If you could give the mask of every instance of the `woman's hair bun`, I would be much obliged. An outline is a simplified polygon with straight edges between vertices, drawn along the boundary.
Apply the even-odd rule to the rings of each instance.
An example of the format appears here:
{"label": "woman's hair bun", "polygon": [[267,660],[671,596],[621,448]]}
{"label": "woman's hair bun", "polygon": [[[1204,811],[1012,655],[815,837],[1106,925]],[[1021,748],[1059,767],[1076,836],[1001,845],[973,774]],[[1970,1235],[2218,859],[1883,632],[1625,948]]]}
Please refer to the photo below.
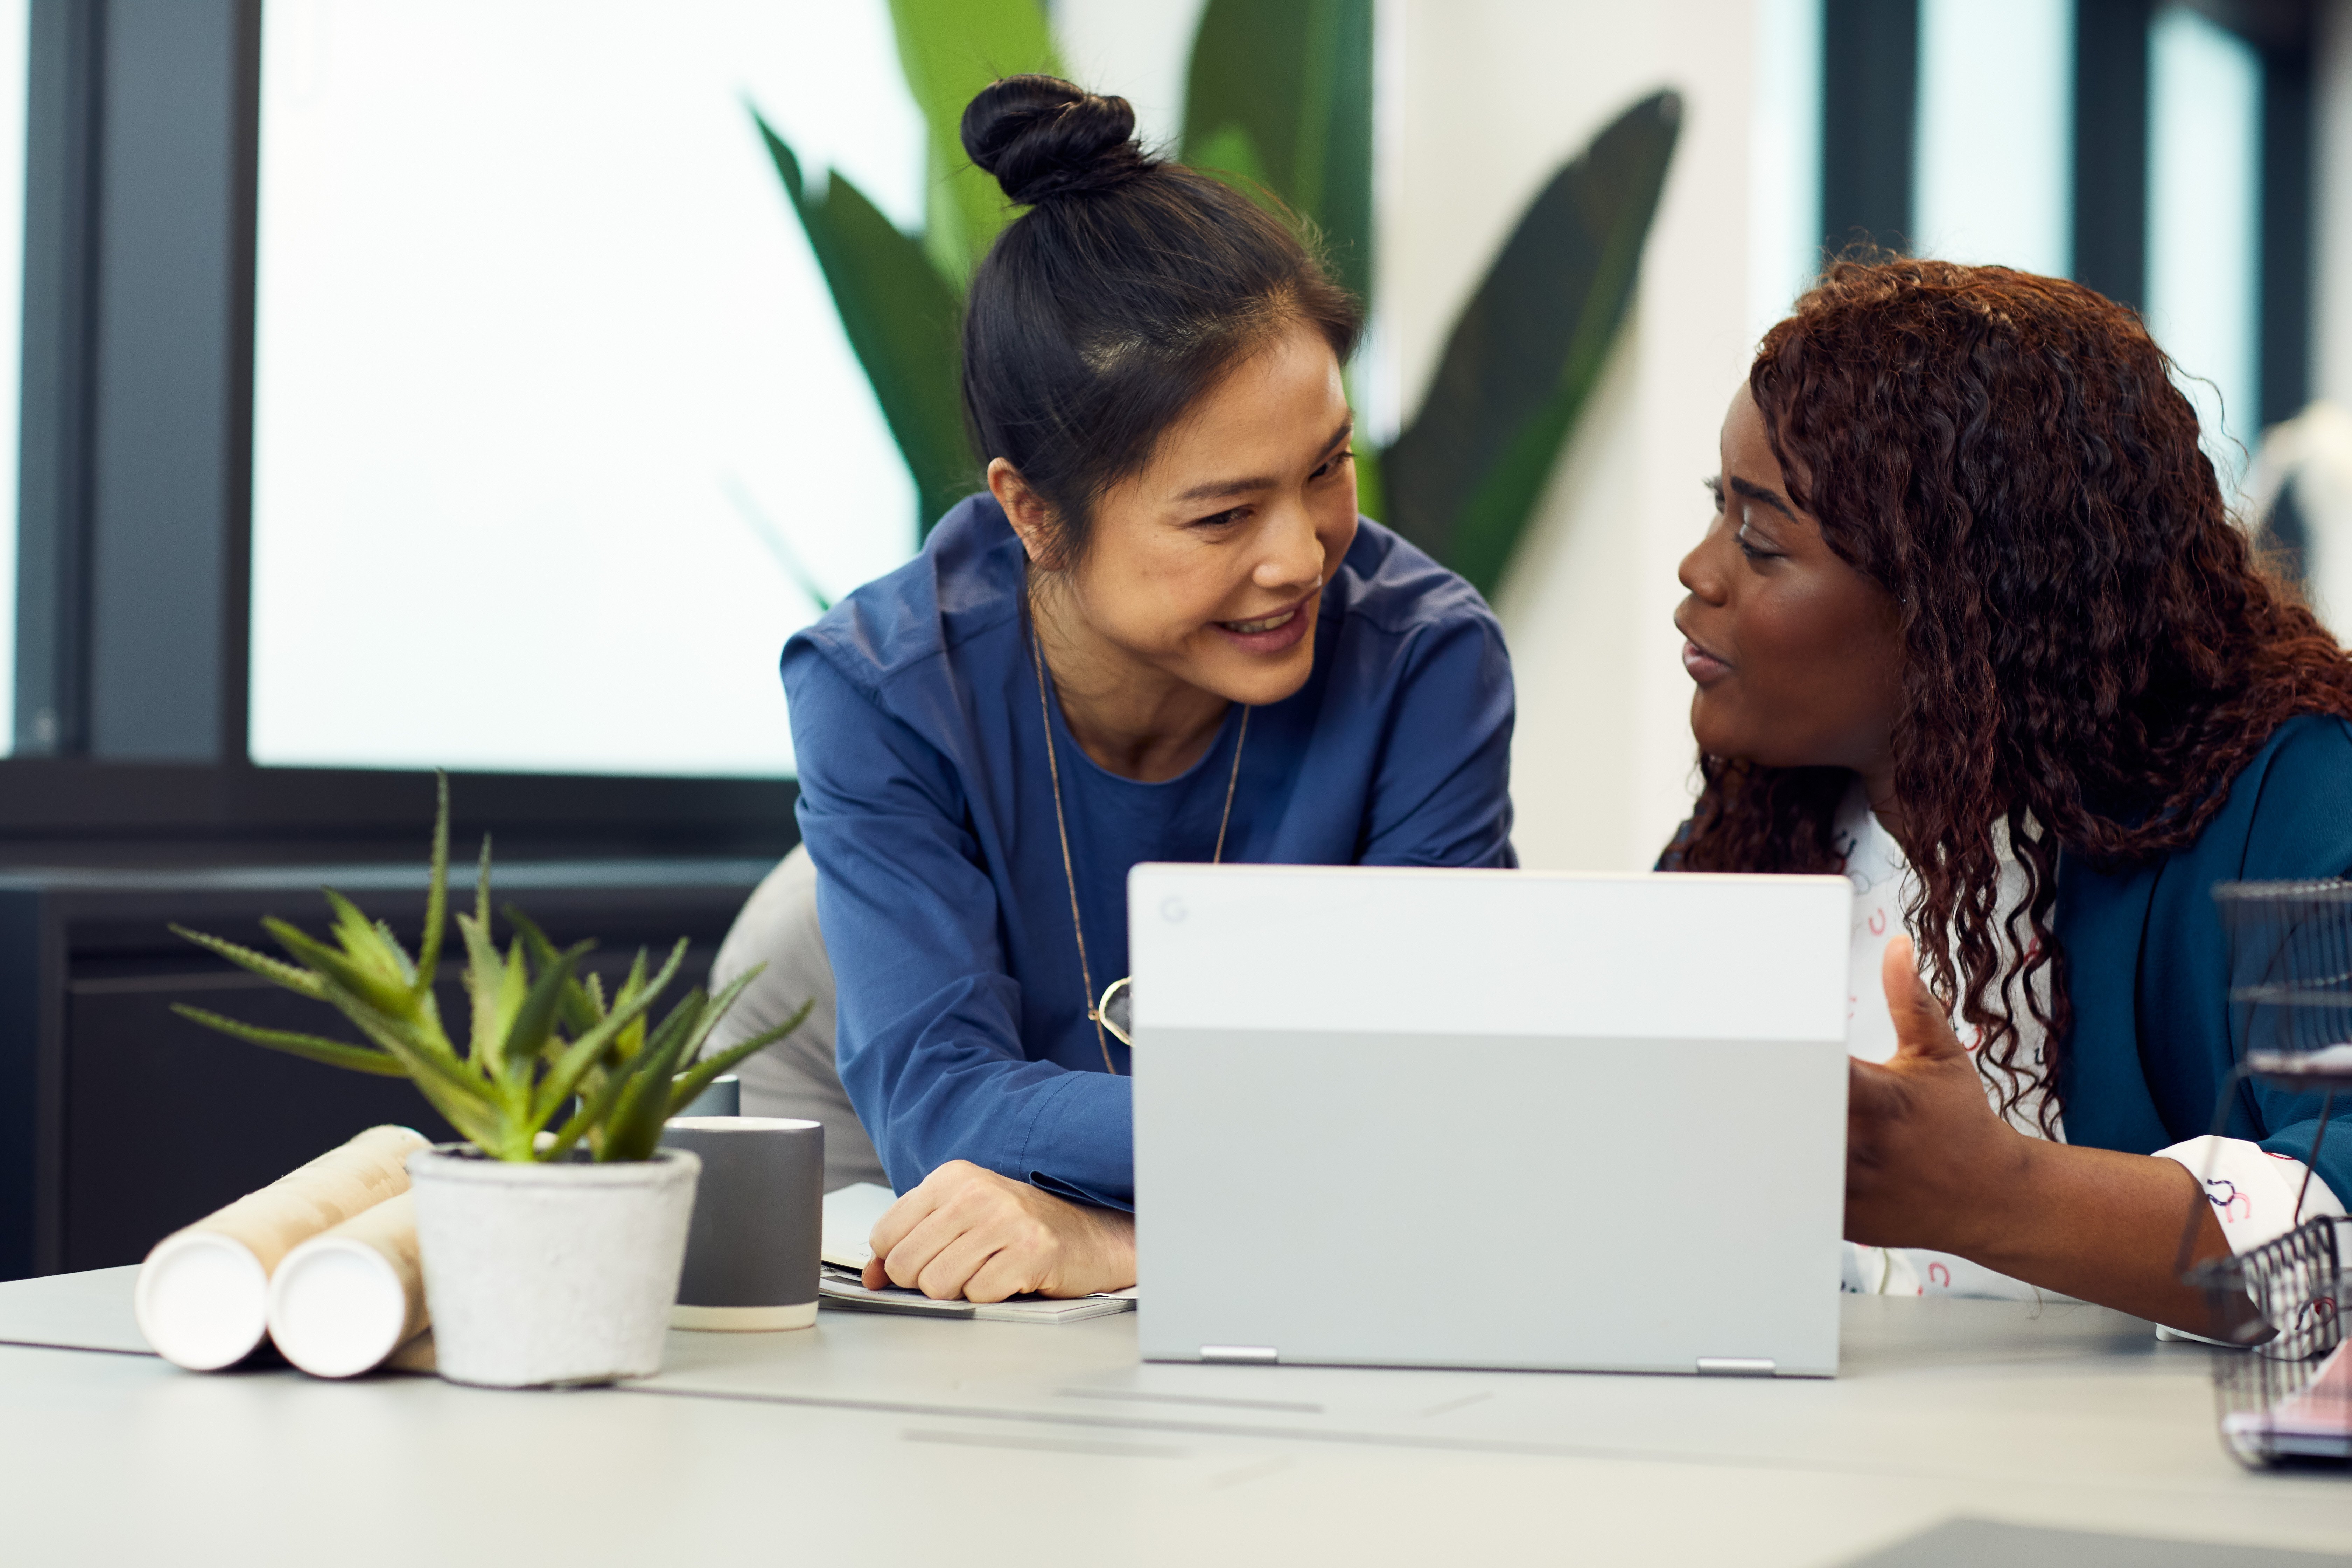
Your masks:
{"label": "woman's hair bun", "polygon": [[962,145],[973,163],[996,177],[1009,201],[1032,205],[1062,196],[1104,191],[1127,182],[1152,166],[1135,140],[1136,116],[1126,99],[1094,95],[1062,79],[1038,73],[1002,79],[982,90],[968,105],[960,126]]}

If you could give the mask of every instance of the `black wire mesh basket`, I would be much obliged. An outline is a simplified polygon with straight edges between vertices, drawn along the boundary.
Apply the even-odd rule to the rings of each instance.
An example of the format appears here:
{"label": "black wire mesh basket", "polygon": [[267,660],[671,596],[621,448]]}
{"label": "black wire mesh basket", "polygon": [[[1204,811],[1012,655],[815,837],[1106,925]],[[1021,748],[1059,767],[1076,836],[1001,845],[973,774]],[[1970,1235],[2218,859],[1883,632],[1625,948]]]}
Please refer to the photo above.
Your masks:
{"label": "black wire mesh basket", "polygon": [[2212,895],[2229,942],[2233,1022],[2244,1045],[2239,1073],[2294,1092],[2329,1092],[2352,1088],[2352,879],[2320,881],[2217,883]]}
{"label": "black wire mesh basket", "polygon": [[2344,1299],[2346,1261],[2352,1254],[2352,1222],[2324,1216],[2238,1257],[2207,1263],[2195,1271],[2218,1321],[2236,1320],[2229,1334],[2242,1348],[2221,1348],[2213,1352],[2213,1373],[2222,1441],[2231,1454],[2249,1467],[2352,1465],[2352,1354],[2344,1345],[2337,1303]]}
{"label": "black wire mesh basket", "polygon": [[[2215,1352],[2213,1373],[2223,1445],[2247,1465],[2352,1465],[2352,1352],[2345,1350],[2338,1310],[2352,1255],[2352,1221],[2323,1215],[2242,1255],[2206,1262],[2187,1275],[2205,1290],[2212,1321],[2225,1326],[2226,1346]],[[2213,894],[2230,943],[2231,1020],[2244,1048],[2219,1099],[2213,1131],[2222,1133],[2242,1083],[2251,1080],[2294,1094],[2320,1096],[2311,1159],[2315,1162],[2340,1090],[2352,1089],[2352,880],[2220,883]],[[2201,1198],[2182,1244],[2184,1260],[2203,1209]],[[2300,1219],[2310,1184],[2307,1173],[2294,1213]]]}

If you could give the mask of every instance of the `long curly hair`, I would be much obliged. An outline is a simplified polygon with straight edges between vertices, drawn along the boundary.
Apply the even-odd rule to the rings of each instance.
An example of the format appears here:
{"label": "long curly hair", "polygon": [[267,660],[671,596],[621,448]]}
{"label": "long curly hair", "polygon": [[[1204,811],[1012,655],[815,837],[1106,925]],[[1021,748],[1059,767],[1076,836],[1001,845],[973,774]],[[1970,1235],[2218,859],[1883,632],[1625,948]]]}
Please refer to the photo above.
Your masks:
{"label": "long curly hair", "polygon": [[[1906,911],[1937,994],[1978,1031],[1976,1060],[2009,1114],[2039,1088],[2042,1128],[2055,1131],[2058,1054],[2071,1021],[2063,952],[2052,927],[2060,847],[2113,868],[2190,843],[2222,805],[2231,782],[2285,720],[2305,712],[2352,716],[2352,658],[2263,566],[2229,515],[2191,405],[2172,382],[2172,364],[2135,313],[2075,283],[1999,268],[1905,259],[1837,262],[1761,343],[1748,382],[1794,503],[1818,519],[1828,546],[1897,602],[1904,651],[1902,710],[1892,739],[1902,844],[1918,889]],[[1831,824],[1852,779],[1843,769],[1773,769],[1704,755],[1702,796],[1675,859],[1688,870],[1837,871]],[[2002,838],[2025,873],[2025,897],[2000,931]],[[2011,1013],[2019,997],[2048,1035],[2042,1060],[2027,1061]]]}

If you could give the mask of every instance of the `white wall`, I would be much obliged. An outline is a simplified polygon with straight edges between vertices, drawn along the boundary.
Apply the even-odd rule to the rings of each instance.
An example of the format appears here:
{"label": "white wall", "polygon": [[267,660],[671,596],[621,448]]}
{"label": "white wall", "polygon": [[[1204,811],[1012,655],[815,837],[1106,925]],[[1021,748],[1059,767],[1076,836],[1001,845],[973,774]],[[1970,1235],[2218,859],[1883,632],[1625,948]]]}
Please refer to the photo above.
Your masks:
{"label": "white wall", "polygon": [[[1720,416],[1747,367],[1748,129],[1753,54],[1750,0],[1647,0],[1638,7],[1593,0],[1382,0],[1378,350],[1392,359],[1365,380],[1398,385],[1407,410],[1416,408],[1453,319],[1528,201],[1558,167],[1627,105],[1664,85],[1683,92],[1686,117],[1632,315],[1497,605],[1512,646],[1520,699],[1513,777],[1521,857],[1531,867],[1599,869],[1645,868],[1688,807],[1693,755],[1686,721],[1689,690],[1669,616],[1681,594],[1674,571],[1709,516],[1698,480],[1714,468]],[[1172,131],[1196,1],[1055,0],[1053,12],[1068,65],[1092,86],[1133,99],[1149,131]]]}
{"label": "white wall", "polygon": [[1064,67],[1075,81],[1093,91],[1127,98],[1137,111],[1139,132],[1149,145],[1171,144],[1181,128],[1184,92],[1192,41],[1207,0],[1049,0],[1048,8]]}
{"label": "white wall", "polygon": [[1577,0],[1404,0],[1395,203],[1381,216],[1380,286],[1409,406],[1418,401],[1454,313],[1535,189],[1624,106],[1662,85],[1682,92],[1686,113],[1631,319],[1497,604],[1512,645],[1521,707],[1513,776],[1523,861],[1549,868],[1645,868],[1687,809],[1694,757],[1686,721],[1689,689],[1669,616],[1681,594],[1675,569],[1709,517],[1699,479],[1714,469],[1721,413],[1747,368],[1748,154],[1753,47],[1748,0],[1651,0],[1638,7]]}

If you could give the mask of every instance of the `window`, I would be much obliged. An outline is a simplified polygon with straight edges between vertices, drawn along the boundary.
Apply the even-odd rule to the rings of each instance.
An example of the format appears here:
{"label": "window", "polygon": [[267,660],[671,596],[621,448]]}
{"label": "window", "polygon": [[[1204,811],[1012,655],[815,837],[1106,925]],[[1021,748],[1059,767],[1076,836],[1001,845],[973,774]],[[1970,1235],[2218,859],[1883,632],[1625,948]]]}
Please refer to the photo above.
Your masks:
{"label": "window", "polygon": [[2209,452],[2227,490],[2234,489],[2258,436],[2259,293],[2262,241],[2263,63],[2252,44],[2192,10],[2175,5],[2158,14],[2149,40],[2147,311],[2150,331],[2176,362],[2180,385],[2199,409]]}
{"label": "window", "polygon": [[916,543],[914,492],[751,120],[755,105],[815,176],[839,164],[903,226],[920,221],[922,127],[900,74],[886,0],[628,0],[602,6],[593,26],[558,0],[483,5],[477,0],[270,0],[263,17],[257,255],[250,748],[261,764],[777,777],[793,766],[776,655],[828,598],[900,563]]}
{"label": "window", "polygon": [[[2176,363],[2226,489],[2236,490],[2263,426],[2294,414],[2308,397],[2312,285],[2311,97],[2316,5],[2295,0],[2263,6],[2135,0],[1759,0],[1759,81],[1754,150],[1751,303],[1760,331],[1778,312],[1790,272],[1863,237],[1913,253],[2072,277],[2142,312]],[[1790,154],[1812,136],[1818,180]],[[1810,234],[1811,255],[1801,256],[1790,237]],[[1798,92],[1812,93],[1810,120]]]}
{"label": "window", "polygon": [[1821,179],[1822,0],[1759,0],[1754,12],[1756,32],[1754,90],[1749,151],[1750,204],[1748,304],[1750,336],[1758,338],[1782,316],[1820,271],[1822,227]]}
{"label": "window", "polygon": [[1914,153],[1912,234],[1919,253],[1965,262],[1996,262],[2043,274],[2065,276],[2072,266],[2072,138],[2074,8],[2070,0],[1920,0],[1916,125]]}

